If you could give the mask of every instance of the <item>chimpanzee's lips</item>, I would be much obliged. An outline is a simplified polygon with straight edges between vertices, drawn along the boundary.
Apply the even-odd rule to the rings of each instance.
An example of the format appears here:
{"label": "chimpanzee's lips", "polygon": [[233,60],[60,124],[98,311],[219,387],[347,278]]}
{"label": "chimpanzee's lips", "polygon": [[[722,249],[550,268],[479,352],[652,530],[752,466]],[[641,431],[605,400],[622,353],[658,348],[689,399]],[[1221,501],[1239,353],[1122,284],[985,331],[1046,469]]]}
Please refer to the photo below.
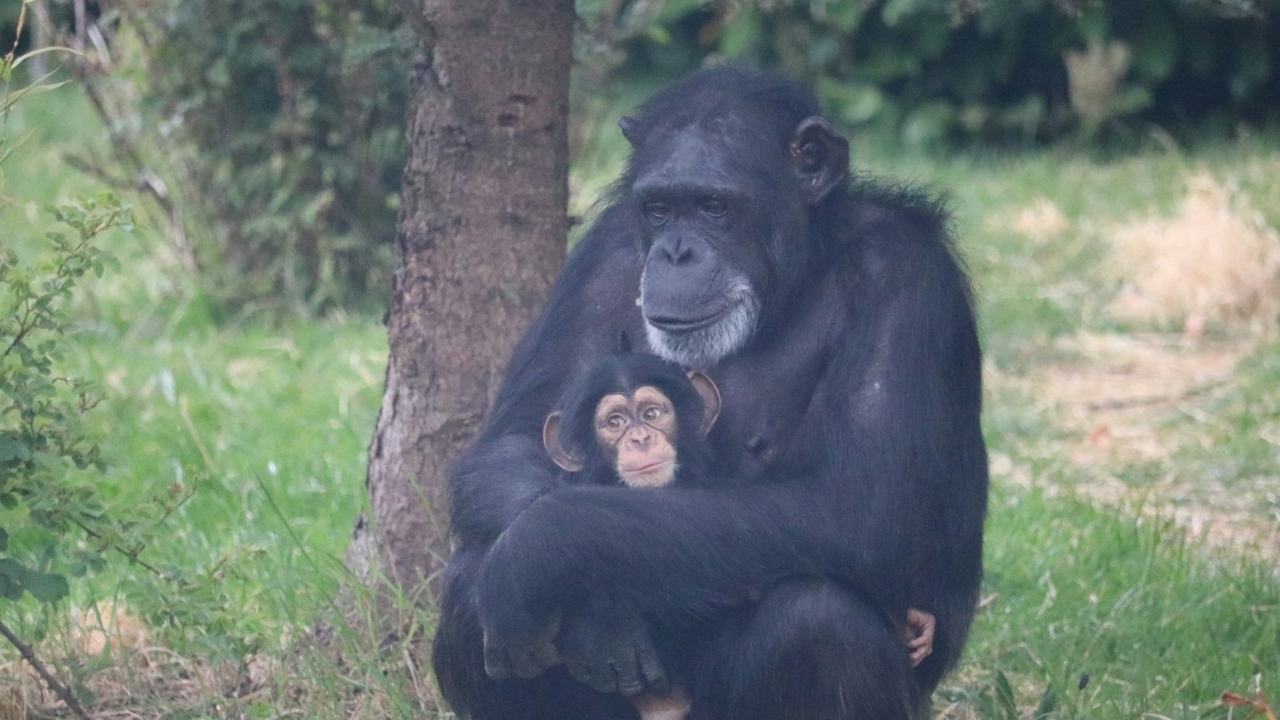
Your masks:
{"label": "chimpanzee's lips", "polygon": [[666,464],[668,460],[661,460],[639,467],[621,467],[618,469],[629,475],[632,474],[646,474],[650,473]]}
{"label": "chimpanzee's lips", "polygon": [[680,334],[692,332],[713,325],[725,316],[733,307],[720,309],[708,315],[694,318],[658,315],[646,315],[645,319],[651,326],[668,333]]}

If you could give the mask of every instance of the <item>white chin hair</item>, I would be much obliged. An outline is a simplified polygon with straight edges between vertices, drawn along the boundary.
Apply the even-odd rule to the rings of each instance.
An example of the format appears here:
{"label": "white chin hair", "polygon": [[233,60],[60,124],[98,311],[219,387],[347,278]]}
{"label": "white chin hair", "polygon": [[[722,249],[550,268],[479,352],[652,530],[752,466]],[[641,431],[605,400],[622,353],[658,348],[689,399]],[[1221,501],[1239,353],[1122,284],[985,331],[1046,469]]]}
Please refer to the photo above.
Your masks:
{"label": "white chin hair", "polygon": [[743,347],[754,332],[761,307],[748,286],[736,292],[738,302],[726,316],[713,324],[688,333],[672,334],[645,322],[646,336],[651,351],[664,359],[691,369],[706,369]]}

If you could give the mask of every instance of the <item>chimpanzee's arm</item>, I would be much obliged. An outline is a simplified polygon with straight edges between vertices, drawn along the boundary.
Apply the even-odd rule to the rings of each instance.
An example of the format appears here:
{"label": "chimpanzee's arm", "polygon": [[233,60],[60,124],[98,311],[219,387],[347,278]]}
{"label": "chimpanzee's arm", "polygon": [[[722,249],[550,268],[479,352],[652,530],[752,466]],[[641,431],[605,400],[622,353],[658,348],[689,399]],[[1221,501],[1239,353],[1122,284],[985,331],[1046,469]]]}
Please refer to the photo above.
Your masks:
{"label": "chimpanzee's arm", "polygon": [[570,379],[605,356],[618,352],[620,336],[627,331],[639,345],[639,312],[635,305],[639,284],[639,250],[632,233],[616,218],[620,210],[610,207],[571,254],[542,313],[517,346],[508,365],[502,386],[481,437],[458,459],[450,475],[451,531],[462,545],[489,546],[529,504],[555,487],[559,472],[541,443],[541,426]]}

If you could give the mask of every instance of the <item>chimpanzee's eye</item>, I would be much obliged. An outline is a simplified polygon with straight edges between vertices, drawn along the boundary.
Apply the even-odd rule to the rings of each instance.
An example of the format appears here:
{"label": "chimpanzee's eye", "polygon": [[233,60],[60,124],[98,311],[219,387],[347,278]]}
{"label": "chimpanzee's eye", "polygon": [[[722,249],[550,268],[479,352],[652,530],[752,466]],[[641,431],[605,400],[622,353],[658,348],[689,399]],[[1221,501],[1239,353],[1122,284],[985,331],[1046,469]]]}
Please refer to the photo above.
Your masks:
{"label": "chimpanzee's eye", "polygon": [[727,212],[727,206],[723,201],[716,199],[706,199],[700,203],[699,208],[706,214],[713,217],[723,217]]}
{"label": "chimpanzee's eye", "polygon": [[615,413],[608,416],[606,420],[606,426],[612,430],[619,430],[626,426],[626,419],[622,414]]}
{"label": "chimpanzee's eye", "polygon": [[668,204],[661,202],[649,202],[644,205],[644,210],[652,219],[659,220],[664,220],[669,216],[671,209]]}
{"label": "chimpanzee's eye", "polygon": [[650,406],[644,410],[642,417],[647,422],[651,422],[657,420],[662,414],[662,409],[657,406]]}

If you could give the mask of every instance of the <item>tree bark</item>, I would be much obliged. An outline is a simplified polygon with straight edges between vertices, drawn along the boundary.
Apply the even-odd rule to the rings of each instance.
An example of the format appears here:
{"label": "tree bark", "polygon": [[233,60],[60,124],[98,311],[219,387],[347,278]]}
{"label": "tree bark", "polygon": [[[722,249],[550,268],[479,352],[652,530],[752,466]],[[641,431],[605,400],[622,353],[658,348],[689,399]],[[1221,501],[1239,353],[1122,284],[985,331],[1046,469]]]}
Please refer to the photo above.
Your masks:
{"label": "tree bark", "polygon": [[428,47],[414,69],[398,241],[402,265],[396,277],[387,316],[390,351],[381,410],[370,449],[367,479],[371,515],[358,522],[348,558],[367,582],[384,578],[409,591],[427,588],[448,557],[446,476],[451,462],[474,439],[495,396],[504,366],[518,337],[534,318],[562,261],[567,228],[567,118],[574,10],[572,0],[407,0],[401,4]]}

